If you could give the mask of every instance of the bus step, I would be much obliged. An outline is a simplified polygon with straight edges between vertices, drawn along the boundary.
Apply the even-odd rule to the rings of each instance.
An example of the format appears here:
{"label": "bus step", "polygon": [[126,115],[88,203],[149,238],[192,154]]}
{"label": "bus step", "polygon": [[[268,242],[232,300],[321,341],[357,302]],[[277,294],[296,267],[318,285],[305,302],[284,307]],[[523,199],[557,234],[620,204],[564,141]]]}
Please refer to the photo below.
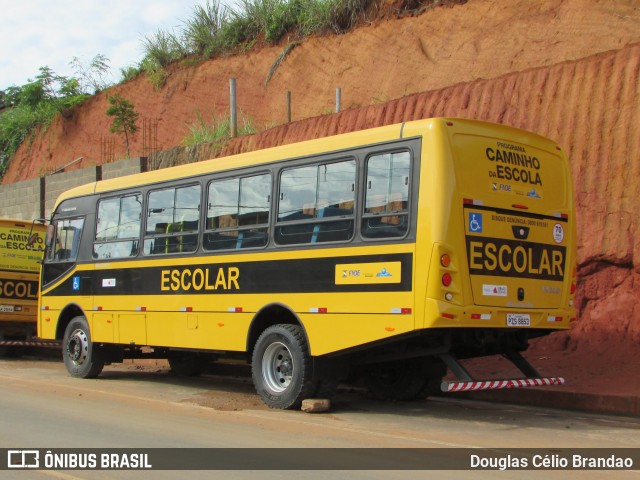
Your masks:
{"label": "bus step", "polygon": [[515,388],[523,388],[541,386],[561,385],[565,383],[564,377],[541,377],[538,373],[519,352],[508,352],[504,356],[512,362],[527,378],[509,379],[483,380],[475,380],[460,362],[452,354],[441,354],[440,357],[447,366],[460,381],[454,382],[441,382],[441,391],[447,393],[489,390]]}

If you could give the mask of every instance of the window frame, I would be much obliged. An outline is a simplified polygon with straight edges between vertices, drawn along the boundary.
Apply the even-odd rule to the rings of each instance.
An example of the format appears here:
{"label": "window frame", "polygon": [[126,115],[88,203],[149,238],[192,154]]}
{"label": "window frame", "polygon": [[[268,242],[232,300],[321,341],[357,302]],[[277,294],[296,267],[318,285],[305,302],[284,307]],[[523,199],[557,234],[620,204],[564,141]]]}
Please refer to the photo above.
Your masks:
{"label": "window frame", "polygon": [[[85,215],[79,215],[81,216],[65,217],[61,217],[55,220],[54,224],[54,235],[51,241],[52,243],[52,247],[48,256],[48,262],[60,264],[77,262],[79,254],[86,223]],[[56,248],[60,241],[60,231],[58,227],[59,222],[63,224],[62,229],[71,227],[76,228],[71,225],[65,226],[64,223],[67,222],[71,223],[75,221],[81,221],[81,225],[78,233],[73,236],[70,249]],[[68,251],[70,255],[60,258],[58,254],[63,251]]]}
{"label": "window frame", "polygon": [[[361,239],[365,242],[376,242],[393,240],[398,241],[405,239],[409,236],[415,222],[415,220],[412,210],[412,204],[418,200],[414,198],[414,187],[418,180],[414,177],[419,171],[415,164],[416,163],[415,156],[413,149],[408,147],[375,151],[369,151],[366,155],[363,161],[363,179],[361,184],[362,190],[360,193],[361,197],[361,207],[359,213],[359,218],[358,229]],[[369,178],[368,174],[370,162],[372,158],[387,155],[396,155],[406,153],[408,157],[407,191],[406,208],[402,210],[392,210],[372,213],[367,211],[368,188]],[[399,235],[392,234],[384,235],[384,231],[392,233],[394,227],[386,227],[380,230],[381,236],[366,235],[365,221],[373,219],[380,219],[382,224],[382,219],[387,218],[391,219],[393,217],[399,217],[405,230]],[[391,192],[387,190],[386,195],[397,192]],[[392,203],[389,200],[387,204]],[[390,225],[394,224],[390,221]]]}
{"label": "window frame", "polygon": [[[271,238],[271,228],[273,213],[273,182],[274,176],[272,170],[263,170],[244,173],[232,176],[213,178],[209,179],[204,190],[206,209],[203,209],[204,218],[202,234],[202,244],[204,252],[211,253],[224,251],[265,249],[269,246]],[[267,196],[267,203],[266,207],[267,217],[266,222],[240,225],[242,203],[243,179],[266,177],[269,190]],[[209,217],[211,192],[213,184],[231,181],[238,181],[235,209],[235,213],[228,215],[232,218],[235,214],[235,225],[229,225],[221,227],[209,227],[209,222],[222,216]],[[209,244],[213,235],[220,235],[224,237],[221,241],[227,240],[228,246],[221,244],[221,248],[208,248]],[[249,240],[249,236],[245,237],[245,233],[249,234],[254,233],[259,235],[253,235],[253,243]]]}
{"label": "window frame", "polygon": [[[143,256],[148,257],[155,257],[163,255],[192,254],[198,251],[200,243],[200,226],[202,222],[202,183],[199,181],[184,182],[186,183],[164,185],[148,189],[145,196],[145,204],[143,210],[145,218],[143,224],[141,247]],[[166,222],[165,232],[148,233],[150,213],[153,206],[151,203],[151,197],[154,193],[173,190],[173,203],[171,207],[172,212],[171,215],[174,219],[177,211],[185,207],[177,207],[176,204],[178,190],[197,187],[198,191],[198,200],[196,220],[198,226],[193,230],[166,231],[176,224],[182,223],[184,228],[184,220],[177,222]],[[195,238],[195,242],[185,242],[184,238],[191,237]],[[156,240],[164,241],[165,245],[155,245]],[[183,250],[183,245],[190,245],[189,250]],[[164,249],[164,251],[150,251],[158,248]],[[147,252],[147,247],[152,241],[154,242]],[[156,222],[154,225],[156,229],[160,223]],[[175,239],[175,243],[170,242]]]}
{"label": "window frame", "polygon": [[[140,255],[140,248],[141,244],[140,239],[143,226],[142,217],[144,209],[144,197],[143,193],[139,191],[129,192],[114,196],[98,198],[96,205],[95,221],[91,253],[94,260],[112,260],[136,258]],[[119,200],[119,206],[117,223],[114,227],[117,229],[115,238],[107,238],[104,240],[98,240],[98,228],[100,216],[100,203],[113,200]],[[138,229],[137,236],[119,237],[123,208],[123,202],[125,198],[134,198],[139,197],[140,209],[138,223]],[[96,254],[96,245],[123,244],[127,242],[131,242],[130,254],[121,256],[111,257],[101,257]]]}
{"label": "window frame", "polygon": [[[345,151],[344,155],[319,158],[312,162],[306,162],[282,167],[278,172],[277,179],[277,200],[272,206],[274,210],[273,237],[275,245],[281,248],[300,246],[330,245],[340,243],[350,243],[356,240],[358,204],[358,190],[360,169],[358,156],[352,153],[348,155]],[[337,165],[343,163],[353,165],[353,175],[350,179],[352,183],[351,196],[346,202],[352,202],[350,213],[325,216],[325,210],[330,209],[340,210],[339,206],[334,208],[330,202],[334,199],[326,199],[326,205],[321,202],[319,184],[319,171],[321,166]],[[311,216],[303,218],[281,219],[280,212],[284,193],[282,180],[285,173],[298,169],[310,168],[315,166],[316,174],[316,185],[314,189],[315,198],[313,205],[307,204],[297,205],[295,211],[288,216],[305,215],[305,210],[313,210]],[[323,226],[337,225],[341,222],[351,222],[350,226],[341,230],[350,232],[348,238],[339,238],[332,240],[319,240],[320,236],[331,232],[331,230],[323,230]],[[292,236],[309,237],[308,241],[293,241],[289,243],[280,241],[287,234]],[[283,233],[286,227],[290,227],[290,233]],[[319,217],[318,212],[324,212]]]}

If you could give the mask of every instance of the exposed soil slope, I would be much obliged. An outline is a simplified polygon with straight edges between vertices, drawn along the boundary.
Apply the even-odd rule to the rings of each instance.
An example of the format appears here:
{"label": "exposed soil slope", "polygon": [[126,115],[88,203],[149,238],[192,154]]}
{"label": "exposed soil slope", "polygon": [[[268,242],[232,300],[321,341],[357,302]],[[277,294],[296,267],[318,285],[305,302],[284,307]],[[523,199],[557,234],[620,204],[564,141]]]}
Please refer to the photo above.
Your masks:
{"label": "exposed soil slope", "polygon": [[[471,0],[463,5],[436,8],[416,17],[382,18],[347,35],[310,38],[292,50],[265,86],[266,75],[286,44],[256,50],[240,56],[212,60],[196,67],[174,66],[165,88],[156,92],[144,76],[108,91],[131,99],[143,118],[158,119],[158,147],[167,148],[179,144],[199,111],[207,119],[228,112],[228,78],[237,78],[239,108],[260,127],[284,123],[286,90],[291,90],[294,123],[271,128],[255,136],[236,139],[223,152],[232,153],[407,120],[436,116],[456,116],[485,119],[525,128],[552,137],[568,150],[572,164],[579,215],[579,279],[577,305],[581,316],[571,332],[539,341],[530,353],[546,373],[561,373],[579,383],[571,388],[640,393],[640,286],[640,241],[637,236],[640,213],[640,137],[636,132],[640,121],[640,7],[635,0],[555,0],[531,2],[527,0]],[[4,183],[35,177],[53,167],[84,156],[78,167],[102,163],[101,142],[109,137],[106,94],[100,94],[57,122],[41,137],[21,148],[4,178]],[[335,88],[341,86],[343,112],[334,116]],[[131,153],[142,154],[142,135],[137,135]]]}
{"label": "exposed soil slope", "polygon": [[[545,0],[533,2],[526,0],[472,0],[465,4],[431,9],[420,16],[378,20],[346,35],[317,37],[306,40],[292,50],[265,86],[267,75],[286,44],[259,49],[240,56],[216,59],[194,67],[175,65],[164,88],[157,92],[144,76],[96,96],[67,117],[54,122],[45,135],[20,149],[4,178],[5,183],[36,177],[53,168],[83,157],[78,167],[102,163],[102,141],[110,138],[107,95],[117,93],[131,100],[142,118],[158,120],[158,145],[160,149],[179,145],[199,112],[207,119],[228,113],[229,77],[237,80],[238,108],[260,128],[285,123],[285,91],[291,91],[293,121],[330,113],[335,110],[335,88],[342,88],[342,109],[380,104],[407,95],[480,79],[491,79],[509,73],[578,59],[640,41],[639,9],[633,0],[600,1],[594,0]],[[132,155],[142,155],[143,139],[139,132],[132,145]],[[119,138],[115,151],[124,153],[124,146]],[[494,98],[484,98],[483,102],[494,103]]]}
{"label": "exposed soil slope", "polygon": [[636,130],[640,122],[640,43],[583,59],[504,75],[495,79],[477,81],[408,96],[380,105],[352,109],[330,117],[315,117],[230,143],[224,153],[230,154],[262,147],[432,116],[460,116],[503,123],[535,131],[555,139],[568,150],[575,184],[575,196],[578,209],[578,289],[576,301],[580,319],[569,333],[551,336],[538,342],[529,354],[547,374],[563,374],[575,382],[565,388],[589,389],[593,394],[602,391],[640,394],[640,305],[640,239],[638,234],[640,214],[640,139]]}

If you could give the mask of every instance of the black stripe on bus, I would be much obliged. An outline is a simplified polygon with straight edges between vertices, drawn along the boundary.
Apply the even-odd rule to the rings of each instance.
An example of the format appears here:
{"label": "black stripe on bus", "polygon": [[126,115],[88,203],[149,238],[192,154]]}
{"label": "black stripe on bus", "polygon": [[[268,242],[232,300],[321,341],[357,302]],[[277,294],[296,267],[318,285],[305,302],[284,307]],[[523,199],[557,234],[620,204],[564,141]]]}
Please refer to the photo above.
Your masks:
{"label": "black stripe on bus", "polygon": [[464,208],[478,210],[490,211],[499,214],[536,219],[543,220],[548,220],[560,222],[568,222],[568,217],[561,217],[541,214],[519,210],[513,210],[483,205],[468,204],[464,204]]}
{"label": "black stripe on bus", "polygon": [[0,279],[0,301],[11,300],[38,300],[39,284],[37,280],[10,279]]}
{"label": "black stripe on bus", "polygon": [[471,275],[476,275],[525,278],[550,281],[563,281],[565,277],[566,261],[566,247],[563,246],[499,238],[494,238],[466,235],[466,242],[469,271]]}
{"label": "black stripe on bus", "polygon": [[[117,296],[179,294],[258,294],[365,292],[406,292],[412,290],[412,253],[302,259],[253,261],[255,262],[197,263],[186,265],[170,265],[136,268],[104,269],[76,272],[44,296],[73,296],[84,295]],[[336,284],[335,279],[336,264],[389,263],[401,262],[401,278],[398,283]],[[184,270],[191,270],[184,277],[192,287],[184,290],[182,282],[175,282],[178,278],[182,279]]]}

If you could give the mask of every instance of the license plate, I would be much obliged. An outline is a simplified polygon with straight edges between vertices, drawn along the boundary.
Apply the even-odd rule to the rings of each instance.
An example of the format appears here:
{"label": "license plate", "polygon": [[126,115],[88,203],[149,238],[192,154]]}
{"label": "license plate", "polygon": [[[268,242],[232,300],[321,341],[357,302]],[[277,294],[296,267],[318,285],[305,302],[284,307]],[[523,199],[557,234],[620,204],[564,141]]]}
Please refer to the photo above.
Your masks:
{"label": "license plate", "polygon": [[530,314],[507,314],[507,326],[514,327],[530,327]]}
{"label": "license plate", "polygon": [[5,313],[10,313],[14,312],[14,306],[12,305],[0,305],[0,312]]}

